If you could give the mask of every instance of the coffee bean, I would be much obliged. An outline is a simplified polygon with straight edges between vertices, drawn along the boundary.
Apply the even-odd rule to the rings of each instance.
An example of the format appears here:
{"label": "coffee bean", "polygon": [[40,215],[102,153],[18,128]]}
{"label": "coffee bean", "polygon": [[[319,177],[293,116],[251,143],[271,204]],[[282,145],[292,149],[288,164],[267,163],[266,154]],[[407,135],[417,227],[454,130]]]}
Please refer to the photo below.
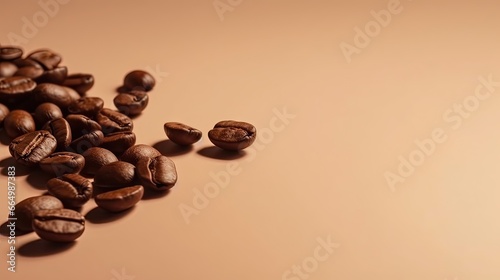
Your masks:
{"label": "coffee bean", "polygon": [[16,227],[22,231],[33,231],[32,226],[33,216],[35,212],[39,210],[50,209],[63,209],[63,203],[58,199],[52,196],[44,195],[40,196],[30,197],[25,199],[21,201],[16,204],[15,209]]}
{"label": "coffee bean", "polygon": [[45,49],[41,49],[33,52],[26,57],[39,63],[44,69],[49,70],[56,68],[62,60],[61,56],[55,53],[50,50]]}
{"label": "coffee bean", "polygon": [[19,68],[30,66],[31,66],[43,69],[43,67],[37,62],[29,58],[17,58],[17,59],[10,61],[13,63]]}
{"label": "coffee bean", "polygon": [[155,85],[155,81],[154,77],[150,74],[144,71],[140,70],[130,71],[125,77],[124,80],[124,86],[130,90],[139,90],[150,91]]}
{"label": "coffee bean", "polygon": [[77,91],[81,96],[85,95],[85,93],[93,87],[94,83],[94,77],[90,74],[70,74],[72,75],[68,75],[63,83],[64,86],[69,87]]}
{"label": "coffee bean", "polygon": [[130,116],[134,116],[139,114],[147,107],[149,98],[147,93],[143,91],[130,91],[132,92],[118,94],[113,100],[114,103],[117,109],[124,114]]}
{"label": "coffee bean", "polygon": [[57,142],[57,150],[61,151],[65,150],[69,146],[72,141],[72,133],[71,128],[68,122],[63,118],[58,118],[60,119],[51,120],[46,123],[42,128],[42,129],[50,132],[55,138]]}
{"label": "coffee bean", "polygon": [[57,146],[57,142],[55,138],[49,132],[44,130],[39,130],[41,131],[36,131],[27,133],[12,140],[9,146],[9,151],[11,155],[15,158],[17,162],[27,166],[32,166],[39,163],[42,159],[48,156],[54,152]]}
{"label": "coffee bean", "polygon": [[136,136],[133,132],[129,131],[125,131],[121,132],[117,132],[111,133],[104,137],[101,145],[99,146],[109,150],[115,154],[120,155],[126,151],[129,148],[135,144],[136,140]]}
{"label": "coffee bean", "polygon": [[80,114],[70,114],[66,116],[66,120],[67,120],[71,127],[72,133],[73,138],[75,139],[92,131],[101,130],[101,126],[95,121],[84,115]]}
{"label": "coffee bean", "polygon": [[195,143],[200,140],[202,136],[202,132],[199,130],[178,122],[168,122],[164,124],[164,130],[169,139],[173,142],[179,145],[191,145]]}
{"label": "coffee bean", "polygon": [[33,91],[33,95],[36,102],[39,104],[46,102],[50,102],[56,104],[64,112],[74,101],[64,87],[55,84],[47,83],[44,83],[37,85]]}
{"label": "coffee bean", "polygon": [[81,236],[85,229],[85,219],[79,212],[68,209],[59,209],[57,210],[39,210],[34,215],[32,226],[39,237],[45,240],[55,242],[72,242]]}
{"label": "coffee bean", "polygon": [[37,106],[34,113],[34,117],[35,121],[39,127],[44,125],[45,124],[49,121],[61,118],[63,117],[63,114],[61,110],[58,106],[54,104],[49,102],[45,102]]}
{"label": "coffee bean", "polygon": [[131,119],[127,116],[121,113],[107,108],[103,108],[96,116],[96,121],[101,125],[104,135],[115,132],[126,131],[133,131],[133,123]]}
{"label": "coffee bean", "polygon": [[84,152],[88,149],[92,147],[96,147],[101,145],[104,137],[102,131],[98,130],[94,130],[77,138],[72,141],[69,147],[71,150],[76,152],[80,154]]}
{"label": "coffee bean", "polygon": [[71,114],[81,114],[86,116],[92,118],[102,109],[104,105],[104,101],[101,98],[97,97],[82,97],[68,107],[68,112]]}
{"label": "coffee bean", "polygon": [[234,121],[229,120],[227,121],[222,121],[217,123],[212,130],[209,131],[208,136],[212,143],[220,148],[227,150],[241,150],[246,148],[250,146],[254,141],[256,137],[256,128],[252,125],[246,122]]}
{"label": "coffee bean", "polygon": [[135,171],[135,166],[129,163],[121,161],[115,161],[104,166],[99,169],[95,175],[94,180],[94,185],[98,187],[107,188],[121,188],[130,186],[134,185]]}
{"label": "coffee bean", "polygon": [[18,69],[18,67],[14,64],[10,62],[5,61],[1,61],[3,62],[0,62],[0,77],[10,77],[14,75]]}
{"label": "coffee bean", "polygon": [[24,67],[18,68],[14,75],[15,76],[21,76],[29,78],[33,80],[35,80],[43,74],[44,74],[44,69],[38,66],[26,66]]}
{"label": "coffee bean", "polygon": [[85,164],[85,160],[82,155],[70,152],[58,152],[50,155],[40,161],[39,165],[42,170],[57,177],[67,174],[77,173],[81,171]]}
{"label": "coffee bean", "polygon": [[85,159],[85,165],[81,172],[84,174],[93,175],[102,167],[108,164],[113,162],[118,161],[117,157],[110,151],[106,149],[98,147],[91,147],[81,154]]}
{"label": "coffee bean", "polygon": [[8,136],[12,139],[16,138],[29,132],[32,132],[36,130],[35,122],[31,114],[26,111],[22,110],[13,110],[5,117],[4,122],[4,128]]}
{"label": "coffee bean", "polygon": [[145,157],[148,158],[153,158],[162,155],[158,150],[151,146],[143,144],[139,144],[133,146],[129,148],[121,155],[120,160],[123,161],[136,165],[139,160]]}
{"label": "coffee bean", "polygon": [[116,190],[106,192],[100,194],[95,197],[95,201],[98,206],[105,210],[112,212],[118,212],[123,211],[132,207],[136,204],[142,199],[144,192],[143,186],[139,185],[134,185],[136,186],[127,187]]}
{"label": "coffee bean", "polygon": [[32,80],[30,78],[13,76],[15,77],[0,78],[0,98],[6,98],[23,97],[30,93],[36,87],[36,83]]}
{"label": "coffee bean", "polygon": [[0,60],[13,60],[21,57],[23,53],[23,51],[21,48],[14,46],[1,46],[0,49]]}
{"label": "coffee bean", "polygon": [[160,191],[167,190],[174,186],[177,181],[177,173],[175,165],[172,160],[165,156],[159,156],[152,158],[144,158],[140,160],[137,164],[137,171],[138,177],[143,185],[146,187],[156,191]]}
{"label": "coffee bean", "polygon": [[66,66],[61,66],[53,69],[47,70],[46,70],[38,77],[34,80],[39,84],[44,83],[51,83],[60,85],[63,84],[63,83],[66,78],[68,71]]}
{"label": "coffee bean", "polygon": [[4,120],[7,115],[8,115],[10,111],[7,106],[3,105],[5,104],[0,103],[0,127],[4,126],[3,125]]}
{"label": "coffee bean", "polygon": [[85,178],[78,174],[66,174],[59,177],[50,179],[47,183],[47,189],[50,194],[57,198],[61,200],[65,207],[72,208],[77,208],[83,206],[92,197],[93,189],[91,182]]}

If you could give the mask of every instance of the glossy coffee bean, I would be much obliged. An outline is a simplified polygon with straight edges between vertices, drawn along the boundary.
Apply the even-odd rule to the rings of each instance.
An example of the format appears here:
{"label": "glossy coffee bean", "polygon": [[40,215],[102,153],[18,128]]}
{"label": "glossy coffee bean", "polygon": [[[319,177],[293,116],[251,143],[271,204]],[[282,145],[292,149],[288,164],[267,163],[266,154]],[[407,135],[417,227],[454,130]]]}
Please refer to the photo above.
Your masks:
{"label": "glossy coffee bean", "polygon": [[72,208],[77,208],[83,206],[92,197],[93,189],[91,182],[89,180],[78,174],[66,174],[59,177],[50,179],[47,183],[47,189],[50,194],[62,201],[65,207]]}
{"label": "glossy coffee bean", "polygon": [[43,68],[36,66],[26,66],[24,67],[18,68],[16,72],[15,71],[14,76],[21,76],[29,78],[33,80],[35,80],[41,76],[44,72]]}
{"label": "glossy coffee bean", "polygon": [[91,147],[81,154],[85,159],[85,165],[81,172],[81,173],[89,175],[95,175],[98,170],[102,167],[108,164],[113,162],[118,161],[118,159],[115,154],[108,150],[103,148],[97,147]]}
{"label": "glossy coffee bean", "polygon": [[73,151],[80,154],[84,152],[88,149],[92,147],[96,147],[101,145],[104,137],[102,131],[98,130],[94,130],[79,137],[75,139],[71,142],[69,147],[68,150]]}
{"label": "glossy coffee bean", "polygon": [[39,164],[40,168],[45,172],[57,177],[61,176],[65,174],[71,174],[78,173],[82,170],[85,165],[85,160],[82,155],[70,152],[58,152],[50,155],[40,161]]}
{"label": "glossy coffee bean", "polygon": [[54,242],[72,242],[81,236],[85,229],[85,218],[79,212],[68,209],[59,209],[57,210],[39,210],[34,215],[32,226],[37,235],[42,239]]}
{"label": "glossy coffee bean", "polygon": [[63,114],[61,110],[58,106],[54,104],[49,102],[46,102],[39,105],[35,108],[34,117],[35,121],[39,127],[44,125],[45,124],[49,121],[61,118],[63,117]]}
{"label": "glossy coffee bean", "polygon": [[71,128],[68,122],[62,118],[58,118],[60,119],[51,120],[46,123],[41,129],[48,131],[55,137],[57,144],[57,150],[62,151],[67,149],[72,141],[72,133]]}
{"label": "glossy coffee bean", "polygon": [[94,77],[90,74],[83,74],[77,73],[79,74],[74,74],[68,75],[63,83],[64,86],[69,87],[77,91],[81,96],[85,95],[85,93],[93,87],[94,83]]}
{"label": "glossy coffee bean", "polygon": [[21,48],[14,46],[1,46],[0,49],[0,60],[14,60],[21,57],[23,55],[23,51]]}
{"label": "glossy coffee bean", "polygon": [[68,107],[68,112],[71,114],[81,114],[86,116],[92,118],[102,109],[104,105],[104,101],[101,98],[97,97],[82,97]]}
{"label": "glossy coffee bean", "polygon": [[0,104],[0,127],[4,126],[3,125],[4,120],[7,115],[8,115],[10,111],[8,107],[1,103]]}
{"label": "glossy coffee bean", "polygon": [[229,120],[227,121],[222,121],[216,124],[213,129],[209,131],[208,136],[212,143],[220,148],[227,150],[240,150],[244,149],[248,147],[255,141],[256,135],[256,128],[252,125],[248,123],[239,121],[233,121]]}
{"label": "glossy coffee bean", "polygon": [[75,102],[81,98],[80,94],[73,89],[68,87],[62,86],[61,86],[68,94],[73,102]]}
{"label": "glossy coffee bean", "polygon": [[47,70],[46,70],[42,73],[43,74],[34,79],[38,84],[43,83],[51,83],[60,85],[63,84],[63,83],[66,78],[68,71],[66,66],[61,66],[53,69]]}
{"label": "glossy coffee bean", "polygon": [[137,171],[138,177],[143,186],[156,191],[162,191],[167,190],[171,188],[176,184],[177,180],[177,173],[175,165],[172,160],[165,156],[159,156],[152,158],[144,158],[140,160],[137,164]]}
{"label": "glossy coffee bean", "polygon": [[103,209],[112,212],[118,212],[123,211],[132,207],[136,204],[142,199],[144,192],[143,186],[139,185],[134,185],[136,186],[127,187],[116,190],[106,192],[100,194],[95,197],[95,201],[98,206]]}
{"label": "glossy coffee bean", "polygon": [[41,130],[28,133],[18,137],[11,141],[9,147],[9,151],[16,161],[24,165],[28,166],[32,166],[37,164],[44,158],[48,156],[54,152],[57,146],[57,142],[55,138],[49,132],[44,130]]}
{"label": "glossy coffee bean", "polygon": [[143,158],[153,158],[162,155],[158,150],[151,146],[143,144],[138,144],[129,148],[120,156],[120,160],[123,161],[136,165],[139,160]]}
{"label": "glossy coffee bean", "polygon": [[135,171],[135,166],[129,163],[121,161],[117,161],[108,164],[100,168],[95,175],[94,180],[94,185],[98,187],[107,188],[121,188],[130,186],[134,185]]}
{"label": "glossy coffee bean", "polygon": [[70,114],[66,116],[66,119],[70,125],[71,126],[73,138],[77,138],[92,131],[99,130],[101,130],[101,126],[95,121],[88,117],[84,115],[78,114]]}
{"label": "glossy coffee bean", "polygon": [[4,128],[8,136],[12,139],[16,138],[29,132],[32,132],[36,130],[35,122],[31,114],[26,111],[22,110],[13,110],[5,117],[4,122]]}
{"label": "glossy coffee bean", "polygon": [[134,116],[139,114],[147,107],[149,98],[147,93],[143,91],[130,91],[132,92],[118,94],[113,100],[114,104],[119,111],[124,114],[130,116]]}
{"label": "glossy coffee bean", "polygon": [[126,150],[135,144],[136,140],[136,136],[133,132],[129,131],[124,131],[122,132],[116,132],[108,134],[104,137],[100,147],[107,149],[115,154],[119,155],[123,154]]}
{"label": "glossy coffee bean", "polygon": [[191,145],[195,143],[200,140],[202,136],[202,132],[199,130],[184,124],[177,122],[168,122],[164,124],[164,130],[168,138],[173,142],[179,145]]}
{"label": "glossy coffee bean", "polygon": [[107,108],[103,108],[96,116],[96,121],[101,125],[104,135],[106,135],[114,132],[129,131],[133,131],[133,121],[127,116],[117,111],[112,110]]}
{"label": "glossy coffee bean", "polygon": [[10,77],[14,75],[18,69],[18,67],[14,64],[10,62],[5,61],[1,61],[3,62],[0,62],[0,77]]}
{"label": "glossy coffee bean", "polygon": [[28,55],[27,54],[27,58],[31,59],[39,63],[44,69],[49,70],[56,68],[62,60],[62,57],[54,52],[50,50],[46,49],[41,49],[35,51]]}
{"label": "glossy coffee bean", "polygon": [[41,196],[29,197],[17,203],[15,207],[15,218],[17,218],[16,223],[17,228],[23,231],[33,231],[32,226],[33,216],[35,212],[39,210],[50,209],[63,209],[63,203],[58,199],[52,196],[46,195]]}
{"label": "glossy coffee bean", "polygon": [[125,77],[124,80],[124,86],[130,90],[137,90],[150,91],[155,85],[155,81],[154,77],[150,74],[144,71],[140,70],[130,71]]}
{"label": "glossy coffee bean", "polygon": [[37,85],[35,89],[33,90],[33,94],[35,101],[39,104],[46,102],[50,102],[55,104],[64,112],[72,103],[74,101],[64,87],[55,84],[47,83],[44,83]]}
{"label": "glossy coffee bean", "polygon": [[36,83],[32,79],[24,77],[18,76],[12,76],[14,77],[0,78],[0,98],[4,98],[23,97],[25,96],[35,89]]}
{"label": "glossy coffee bean", "polygon": [[43,67],[37,62],[31,59],[27,58],[17,58],[17,59],[10,61],[13,63],[19,68],[30,66],[36,67],[42,69],[43,71]]}

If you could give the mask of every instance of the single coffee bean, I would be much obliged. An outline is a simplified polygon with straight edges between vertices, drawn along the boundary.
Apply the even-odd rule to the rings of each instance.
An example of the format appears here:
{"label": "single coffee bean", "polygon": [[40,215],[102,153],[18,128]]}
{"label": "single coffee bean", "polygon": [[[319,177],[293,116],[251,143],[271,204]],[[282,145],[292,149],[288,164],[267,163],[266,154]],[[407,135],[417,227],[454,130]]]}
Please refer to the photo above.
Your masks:
{"label": "single coffee bean", "polygon": [[250,146],[254,141],[256,137],[256,128],[252,125],[246,122],[227,120],[229,121],[222,121],[217,123],[212,130],[209,131],[208,136],[211,142],[220,148],[227,150],[231,150],[235,151],[244,149]]}
{"label": "single coffee bean", "polygon": [[68,122],[63,118],[58,119],[50,120],[42,127],[42,130],[45,130],[52,134],[55,138],[57,143],[57,150],[61,151],[65,150],[69,146],[72,141],[72,133],[71,128]]}
{"label": "single coffee bean", "polygon": [[127,116],[117,111],[111,110],[113,109],[103,108],[96,116],[96,120],[101,126],[103,132],[105,136],[110,133],[124,131],[133,131],[133,121]]}
{"label": "single coffee bean", "polygon": [[42,170],[57,177],[61,176],[65,174],[71,174],[80,172],[83,168],[85,164],[85,160],[82,155],[70,152],[58,152],[50,155],[40,161],[39,165]]}
{"label": "single coffee bean", "polygon": [[71,88],[63,86],[61,87],[67,92],[70,97],[73,103],[74,102],[75,102],[81,98],[80,94],[75,90]]}
{"label": "single coffee bean", "polygon": [[10,61],[13,63],[19,68],[30,66],[37,67],[43,69],[43,67],[37,62],[31,59],[27,58],[17,58],[17,59]]}
{"label": "single coffee bean", "polygon": [[134,185],[135,171],[135,166],[129,163],[121,161],[115,161],[104,166],[99,169],[95,175],[94,180],[94,185],[98,187],[107,188],[121,188],[130,186]]}
{"label": "single coffee bean", "polygon": [[175,165],[172,160],[165,156],[160,156],[153,158],[142,158],[137,164],[137,171],[138,177],[145,188],[146,187],[156,191],[160,191],[167,190],[174,186],[177,181],[177,173]]}
{"label": "single coffee bean", "polygon": [[63,203],[58,199],[52,196],[44,195],[40,196],[30,197],[25,199],[17,203],[14,210],[16,221],[16,228],[17,228],[23,231],[33,231],[32,226],[33,216],[35,212],[39,210],[50,209],[63,209]]}
{"label": "single coffee bean", "polygon": [[118,159],[115,154],[108,150],[103,148],[97,147],[91,147],[81,154],[85,159],[85,165],[81,172],[81,173],[89,175],[95,175],[98,170],[102,167],[110,163],[118,161]]}
{"label": "single coffee bean", "polygon": [[202,132],[199,130],[184,124],[177,122],[168,122],[164,124],[164,130],[168,138],[173,142],[179,145],[191,145],[195,143],[200,140],[202,136]]}
{"label": "single coffee bean", "polygon": [[130,90],[137,90],[150,91],[155,85],[155,80],[153,76],[147,72],[140,70],[130,71],[125,77],[124,80],[124,86]]}
{"label": "single coffee bean", "polygon": [[39,163],[42,159],[48,156],[54,152],[57,146],[57,142],[55,138],[49,132],[44,130],[39,130],[41,131],[36,131],[27,133],[12,140],[9,146],[9,151],[16,161],[24,165],[28,166],[32,166]]}
{"label": "single coffee bean", "polygon": [[143,91],[130,91],[132,92],[118,94],[113,100],[114,104],[119,111],[126,115],[130,116],[134,116],[139,114],[147,107],[149,98],[147,93]]}
{"label": "single coffee bean", "polygon": [[0,103],[0,127],[4,126],[3,125],[4,120],[7,115],[8,115],[10,111],[7,106],[3,105],[5,104]]}
{"label": "single coffee bean", "polygon": [[54,104],[49,102],[45,102],[37,106],[34,113],[34,117],[35,121],[39,127],[44,125],[45,124],[49,121],[61,118],[63,117],[63,114],[61,110],[58,106]]}
{"label": "single coffee bean", "polygon": [[98,206],[103,209],[112,212],[118,212],[123,211],[132,207],[136,204],[142,199],[144,192],[143,186],[139,185],[134,185],[136,186],[127,187],[99,194],[95,197],[95,201]]}
{"label": "single coffee bean", "polygon": [[8,136],[12,139],[16,138],[29,132],[32,132],[36,130],[35,122],[31,114],[26,111],[22,110],[13,110],[5,117],[4,122],[4,128]]}
{"label": "single coffee bean", "polygon": [[72,208],[77,208],[83,206],[92,197],[93,189],[91,182],[89,180],[78,174],[66,174],[59,177],[50,179],[47,183],[47,189],[50,194],[57,198],[61,200],[65,207]]}
{"label": "single coffee bean", "polygon": [[69,87],[75,90],[82,96],[86,94],[86,92],[92,88],[94,84],[94,77],[90,74],[70,74],[72,75],[68,75],[63,83],[64,86]]}
{"label": "single coffee bean", "polygon": [[5,98],[24,97],[36,88],[36,84],[32,79],[24,77],[16,76],[12,76],[14,77],[0,78],[0,98]]}
{"label": "single coffee bean", "polygon": [[120,156],[120,160],[123,161],[133,164],[135,166],[139,160],[145,157],[148,158],[153,158],[162,155],[158,150],[151,146],[143,144],[138,144],[129,148]]}
{"label": "single coffee bean", "polygon": [[0,77],[10,77],[14,75],[18,69],[18,67],[14,64],[10,62],[6,61],[1,61],[0,64]]}
{"label": "single coffee bean", "polygon": [[35,80],[38,84],[45,83],[51,83],[60,85],[63,84],[63,83],[66,78],[68,71],[66,66],[61,66],[53,69],[47,70],[44,71],[43,74],[36,78]]}
{"label": "single coffee bean", "polygon": [[14,46],[1,46],[0,49],[0,60],[14,60],[21,57],[23,55],[23,51],[21,48]]}
{"label": "single coffee bean", "polygon": [[68,148],[80,154],[84,152],[88,149],[92,147],[96,147],[101,145],[104,137],[102,131],[98,130],[94,130],[79,137],[73,140]]}
{"label": "single coffee bean", "polygon": [[70,114],[66,116],[66,119],[70,125],[71,126],[73,138],[77,138],[92,131],[98,130],[102,129],[100,125],[95,121],[84,115],[80,114]]}
{"label": "single coffee bean", "polygon": [[133,132],[129,131],[125,131],[121,132],[117,132],[111,133],[105,136],[100,147],[104,148],[109,150],[115,154],[119,155],[123,154],[126,150],[135,144],[136,140],[136,136]]}
{"label": "single coffee bean", "polygon": [[73,100],[64,87],[55,84],[47,83],[43,83],[38,85],[37,85],[33,91],[33,95],[36,102],[40,104],[40,103],[49,102],[56,104],[64,112],[68,106],[69,107],[73,101]]}
{"label": "single coffee bean", "polygon": [[62,57],[59,55],[50,50],[46,49],[41,49],[33,52],[26,57],[39,63],[44,69],[49,70],[56,68],[62,60]]}
{"label": "single coffee bean", "polygon": [[71,114],[81,114],[86,116],[92,118],[103,108],[104,102],[101,98],[97,97],[82,97],[68,107],[68,112]]}
{"label": "single coffee bean", "polygon": [[26,66],[24,67],[18,68],[14,75],[15,76],[21,76],[29,78],[33,80],[35,80],[43,74],[44,74],[44,69],[38,66]]}
{"label": "single coffee bean", "polygon": [[72,242],[81,236],[85,229],[85,219],[79,212],[68,209],[59,209],[57,210],[38,210],[34,215],[32,226],[37,235],[42,239],[54,242]]}

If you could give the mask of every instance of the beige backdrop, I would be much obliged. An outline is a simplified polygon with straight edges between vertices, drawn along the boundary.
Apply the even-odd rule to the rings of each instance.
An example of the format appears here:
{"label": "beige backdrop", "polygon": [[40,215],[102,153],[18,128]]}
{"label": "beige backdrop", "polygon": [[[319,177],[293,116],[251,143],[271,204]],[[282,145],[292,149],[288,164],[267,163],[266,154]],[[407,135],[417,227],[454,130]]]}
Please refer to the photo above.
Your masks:
{"label": "beige backdrop", "polygon": [[[158,79],[146,111],[134,121],[138,143],[154,144],[175,161],[180,178],[177,184],[167,196],[146,199],[130,211],[113,217],[96,210],[92,200],[81,211],[88,217],[85,234],[72,245],[55,246],[39,240],[34,233],[16,237],[16,273],[8,272],[5,224],[0,237],[0,279],[194,280],[274,279],[349,280],[492,280],[500,278],[500,163],[500,53],[498,1],[489,1],[371,0],[340,1],[336,0],[282,0],[86,1],[81,0],[1,1],[0,44],[20,43],[27,52],[44,46],[62,54],[70,72],[93,73],[97,82],[89,94],[103,98],[109,108],[126,72],[137,68],[149,71]],[[254,123],[260,136],[247,152],[229,159],[212,148],[206,134],[215,123],[228,118]],[[161,127],[165,121],[181,121],[204,131],[204,138],[189,151],[172,150]],[[17,165],[17,200],[43,193],[46,178],[38,173],[27,174]],[[7,145],[0,146],[1,179],[0,216],[7,218],[7,167],[12,165]]]}

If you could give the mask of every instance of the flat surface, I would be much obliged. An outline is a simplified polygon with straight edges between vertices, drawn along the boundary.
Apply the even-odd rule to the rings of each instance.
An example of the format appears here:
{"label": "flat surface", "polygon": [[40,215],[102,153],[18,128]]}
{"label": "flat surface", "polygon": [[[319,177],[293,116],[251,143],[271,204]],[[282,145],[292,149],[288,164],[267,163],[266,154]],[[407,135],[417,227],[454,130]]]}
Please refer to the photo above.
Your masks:
{"label": "flat surface", "polygon": [[[500,171],[500,100],[499,3],[494,1],[400,1],[310,1],[221,0],[214,5],[213,0],[165,1],[68,1],[45,9],[36,1],[2,1],[0,43],[9,44],[9,37],[20,40],[26,52],[45,47],[60,53],[70,72],[93,73],[97,82],[89,95],[102,97],[111,109],[115,91],[128,71],[140,68],[149,71],[158,79],[145,112],[134,120],[137,143],[155,145],[176,162],[180,180],[168,195],[144,200],[132,210],[114,217],[98,212],[92,200],[81,210],[88,218],[85,234],[72,245],[55,247],[42,241],[33,233],[16,237],[16,273],[7,271],[8,244],[4,226],[0,242],[0,279],[194,280],[272,279],[491,280],[500,278]],[[228,118],[254,123],[259,135],[254,145],[239,156],[228,159],[212,146],[205,133],[217,122]],[[180,121],[204,131],[204,139],[188,151],[178,151],[168,144],[162,126],[166,121]],[[28,174],[16,165],[17,200],[43,193],[47,178],[37,173]],[[6,169],[13,164],[6,145],[0,146],[1,185],[7,186]],[[5,186],[0,194],[0,216],[7,218],[7,192]]]}

